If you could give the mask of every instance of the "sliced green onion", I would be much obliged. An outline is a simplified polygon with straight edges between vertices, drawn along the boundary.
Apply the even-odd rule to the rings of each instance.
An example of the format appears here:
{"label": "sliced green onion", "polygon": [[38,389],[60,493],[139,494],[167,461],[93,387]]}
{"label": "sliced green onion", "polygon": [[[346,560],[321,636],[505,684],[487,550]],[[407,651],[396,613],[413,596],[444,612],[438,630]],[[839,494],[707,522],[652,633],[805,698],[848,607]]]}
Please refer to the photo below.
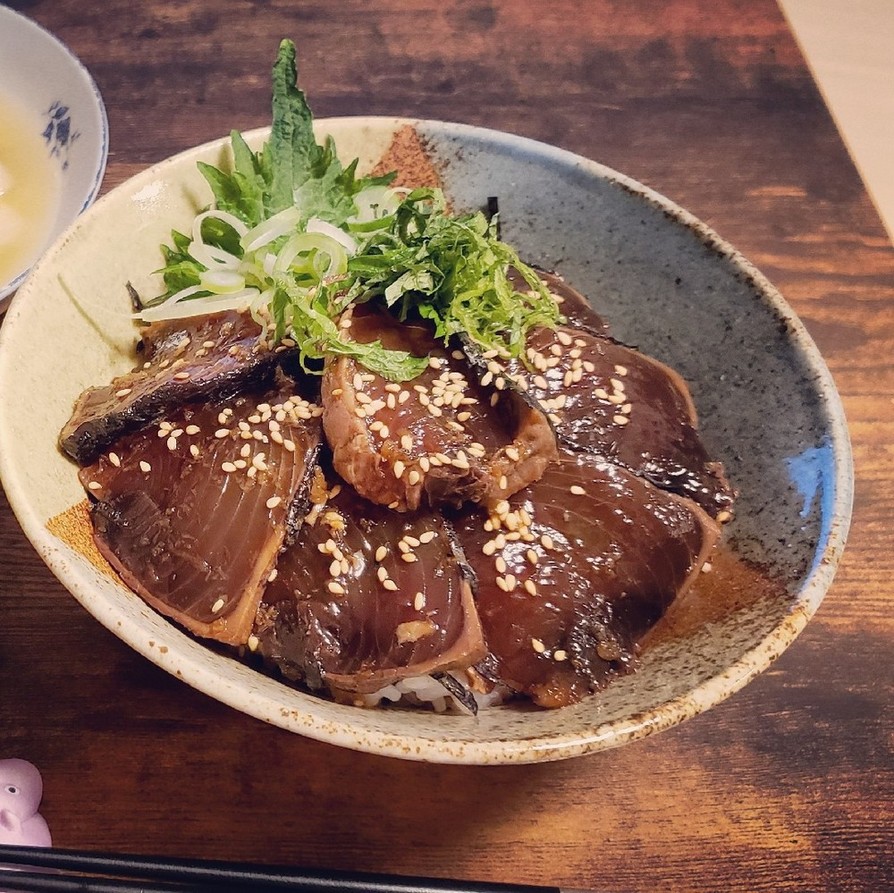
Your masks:
{"label": "sliced green onion", "polygon": [[292,206],[285,209],[265,220],[244,234],[240,241],[245,253],[253,252],[297,228],[300,224],[302,215],[297,207]]}

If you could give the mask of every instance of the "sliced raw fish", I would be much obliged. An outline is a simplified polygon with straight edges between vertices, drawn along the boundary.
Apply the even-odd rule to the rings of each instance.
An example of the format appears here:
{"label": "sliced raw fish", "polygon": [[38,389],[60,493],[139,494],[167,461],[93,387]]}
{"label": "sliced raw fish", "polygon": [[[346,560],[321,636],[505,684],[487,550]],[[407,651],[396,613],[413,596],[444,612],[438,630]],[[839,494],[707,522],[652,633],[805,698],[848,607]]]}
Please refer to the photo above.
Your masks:
{"label": "sliced raw fish", "polygon": [[634,660],[636,640],[658,620],[675,597],[683,593],[720,536],[717,524],[691,501],[660,490],[627,471],[590,454],[566,452],[548,468],[542,478],[486,514],[481,510],[461,516],[455,522],[460,542],[477,578],[476,603],[490,654],[480,666],[481,673],[546,707],[565,706],[604,686],[612,675],[629,671]]}
{"label": "sliced raw fish", "polygon": [[470,588],[469,574],[455,545],[452,530],[438,511],[427,510],[399,514],[361,498],[347,485],[338,483],[329,488],[320,477],[312,489],[313,506],[295,541],[280,554],[275,577],[264,594],[255,632],[257,651],[285,675],[314,689],[327,688],[340,697],[372,693],[401,680],[470,666],[483,657],[486,651]]}
{"label": "sliced raw fish", "polygon": [[729,512],[734,496],[721,464],[711,459],[698,434],[696,411],[686,383],[676,371],[640,352],[608,338],[566,326],[553,330],[537,327],[529,336],[527,344],[527,366],[515,360],[498,366],[498,360],[489,361],[493,376],[502,373],[548,416],[561,447],[590,452],[621,465],[663,489],[689,497],[714,516]]}
{"label": "sliced raw fish", "polygon": [[363,308],[346,321],[351,338],[362,343],[380,340],[384,347],[432,357],[429,366],[417,379],[397,384],[367,370],[348,357],[329,360],[323,379],[324,430],[333,452],[335,470],[365,498],[399,511],[412,511],[425,504],[462,504],[465,500],[492,504],[536,479],[556,453],[555,439],[544,415],[512,391],[500,390],[486,379],[479,383],[462,351],[443,349],[426,324],[400,323],[388,313]]}
{"label": "sliced raw fish", "polygon": [[248,388],[271,382],[277,364],[285,351],[271,349],[261,337],[264,331],[248,312],[229,311],[179,320],[156,322],[144,328],[138,350],[142,360],[137,368],[104,386],[89,388],[82,393],[60,435],[60,448],[82,465],[91,462],[121,434],[161,420],[168,411],[185,403],[226,397]]}
{"label": "sliced raw fish", "polygon": [[284,538],[291,506],[313,468],[321,439],[320,408],[293,395],[294,384],[282,384],[278,388],[211,402],[184,404],[157,424],[122,437],[92,465],[80,470],[80,480],[95,501],[92,510],[95,540],[99,548],[127,584],[148,603],[195,634],[239,646],[247,641],[262,591]]}

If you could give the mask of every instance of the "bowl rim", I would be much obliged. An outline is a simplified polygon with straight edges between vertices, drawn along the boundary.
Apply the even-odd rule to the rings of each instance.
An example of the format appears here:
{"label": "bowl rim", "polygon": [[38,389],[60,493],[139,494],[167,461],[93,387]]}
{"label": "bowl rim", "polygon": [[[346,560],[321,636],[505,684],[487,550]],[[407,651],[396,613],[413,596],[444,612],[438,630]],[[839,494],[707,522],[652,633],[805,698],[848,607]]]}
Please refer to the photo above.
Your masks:
{"label": "bowl rim", "polygon": [[[678,724],[725,700],[764,670],[795,639],[818,608],[834,576],[849,530],[853,498],[853,457],[843,407],[830,372],[806,328],[776,288],[749,260],[705,223],[657,191],[601,163],[533,139],[478,126],[416,118],[381,116],[345,116],[317,120],[317,126],[328,131],[363,126],[396,130],[407,125],[453,138],[481,140],[514,152],[531,153],[549,162],[572,166],[615,184],[661,210],[669,219],[691,231],[753,285],[754,296],[786,324],[789,342],[812,372],[821,412],[829,433],[834,459],[830,523],[817,541],[814,562],[792,595],[788,613],[764,638],[729,665],[681,695],[662,702],[642,714],[603,723],[592,722],[584,732],[468,740],[438,739],[366,729],[360,735],[349,719],[335,722],[301,713],[256,690],[247,695],[212,673],[201,659],[210,651],[170,624],[174,644],[164,654],[136,636],[140,625],[117,614],[114,604],[90,605],[89,585],[71,579],[64,557],[32,507],[7,458],[4,406],[0,398],[0,474],[11,506],[27,537],[59,580],[91,614],[132,648],[198,690],[249,715],[310,738],[369,753],[426,762],[486,765],[551,761],[587,754],[630,742]],[[100,215],[111,196],[135,189],[200,153],[219,150],[230,140],[225,136],[188,149],[146,168],[105,195],[76,220],[32,268],[35,275],[76,231]],[[0,333],[0,376],[2,372],[5,343],[12,338],[32,290],[27,284],[16,297]],[[270,133],[267,127],[244,132],[250,142]],[[303,695],[307,703],[323,701],[312,695]],[[249,674],[260,675],[244,665],[236,665]],[[269,680],[289,692],[295,691],[274,680]]]}
{"label": "bowl rim", "polygon": [[[101,187],[107,166],[109,147],[109,128],[107,111],[102,97],[94,78],[84,64],[65,42],[37,22],[25,15],[8,7],[0,6],[0,22],[6,15],[10,22],[18,21],[22,28],[61,51],[61,55],[71,61],[91,91],[100,122],[99,147],[99,163],[96,167],[93,179],[76,214],[75,219],[94,203]],[[6,284],[0,283],[0,314],[3,314],[4,304],[12,294],[19,289],[34,268],[36,261]],[[46,248],[44,254],[49,251],[70,225],[71,221]]]}

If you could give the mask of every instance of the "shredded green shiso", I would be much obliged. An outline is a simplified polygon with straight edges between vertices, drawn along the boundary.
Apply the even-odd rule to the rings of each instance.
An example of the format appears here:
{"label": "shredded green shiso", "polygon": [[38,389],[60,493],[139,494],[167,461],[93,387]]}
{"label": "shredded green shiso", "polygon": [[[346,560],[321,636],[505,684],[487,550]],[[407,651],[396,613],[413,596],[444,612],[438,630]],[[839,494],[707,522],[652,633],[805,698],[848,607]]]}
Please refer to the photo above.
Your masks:
{"label": "shredded green shiso", "polygon": [[[521,261],[513,249],[497,238],[496,221],[479,212],[450,215],[441,189],[392,189],[393,174],[377,177],[357,177],[357,160],[343,167],[331,138],[319,146],[313,132],[313,118],[303,92],[297,86],[296,50],[292,41],[283,40],[273,70],[273,122],[269,141],[255,154],[236,130],[231,135],[233,160],[230,172],[200,162],[199,168],[213,191],[214,205],[196,217],[189,233],[172,232],[172,244],[162,246],[165,264],[161,271],[167,291],[144,304],[137,317],[146,322],[249,307],[258,319],[264,314],[275,323],[275,341],[290,339],[298,347],[303,365],[316,371],[326,354],[350,355],[367,368],[397,382],[412,379],[425,368],[428,358],[383,348],[380,342],[362,345],[343,338],[335,320],[349,306],[380,298],[402,321],[417,315],[432,321],[439,339],[463,333],[481,349],[507,357],[521,357],[527,331],[534,325],[555,325],[559,317],[557,305],[535,271]],[[513,269],[528,287],[520,291],[508,278]]]}

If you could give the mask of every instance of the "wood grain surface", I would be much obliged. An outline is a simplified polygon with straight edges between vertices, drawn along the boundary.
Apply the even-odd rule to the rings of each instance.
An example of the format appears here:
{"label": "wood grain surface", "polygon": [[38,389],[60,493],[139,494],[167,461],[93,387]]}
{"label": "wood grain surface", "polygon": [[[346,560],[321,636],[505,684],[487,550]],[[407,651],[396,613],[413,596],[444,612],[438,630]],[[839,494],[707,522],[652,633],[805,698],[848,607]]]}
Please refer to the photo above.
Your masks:
{"label": "wood grain surface", "polygon": [[852,534],[835,583],[814,621],[773,667],[728,702],[670,731],[623,748],[563,763],[501,768],[465,768],[416,764],[358,754],[297,737],[241,715],[194,691],[138,656],[88,616],[52,577],[25,539],[4,499],[0,503],[0,756],[21,756],[36,763],[45,776],[44,814],[59,845],[584,887],[600,890],[871,891],[894,890],[894,562],[890,530],[894,496],[894,253],[780,12],[771,0],[587,0],[303,2],[37,0],[12,4],[64,39],[94,74],[108,109],[112,141],[105,190],[157,160],[205,140],[268,123],[268,67],[281,36],[300,44],[303,82],[318,116],[373,113],[429,117],[480,124],[541,139],[606,163],[665,193],[713,226],[761,268],[792,303],[823,351],[845,401],[855,453],[857,484]]}

